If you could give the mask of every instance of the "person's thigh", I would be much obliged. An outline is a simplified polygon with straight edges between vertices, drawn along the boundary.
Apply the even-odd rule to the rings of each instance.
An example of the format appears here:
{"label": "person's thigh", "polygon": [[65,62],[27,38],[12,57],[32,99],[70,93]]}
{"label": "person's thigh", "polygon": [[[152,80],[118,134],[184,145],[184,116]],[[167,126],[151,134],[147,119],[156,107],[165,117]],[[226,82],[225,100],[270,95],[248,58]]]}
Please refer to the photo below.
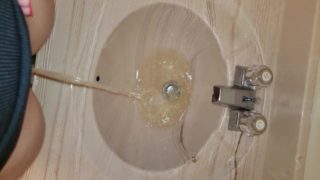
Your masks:
{"label": "person's thigh", "polygon": [[[44,136],[45,125],[44,124],[44,119],[41,107],[37,99],[31,90],[30,91],[29,96],[27,104],[26,111],[20,135],[16,146],[8,161],[3,168],[0,173],[0,180],[4,179],[7,180],[12,180],[16,179],[21,176],[24,172],[31,164],[39,152],[40,151]],[[30,41],[32,49],[32,54],[36,54],[37,51],[41,48],[48,38],[51,32],[53,24],[54,18],[54,4],[53,0],[31,0],[33,15],[29,17],[26,17],[26,20],[29,32],[30,37]]]}
{"label": "person's thigh", "polygon": [[7,180],[14,180],[21,176],[24,172],[31,164],[40,151],[43,142],[45,126],[44,119],[41,107],[35,96],[31,90],[30,91],[29,96],[27,104],[26,111],[21,131],[17,144],[15,148],[8,161],[0,173],[0,179]]}

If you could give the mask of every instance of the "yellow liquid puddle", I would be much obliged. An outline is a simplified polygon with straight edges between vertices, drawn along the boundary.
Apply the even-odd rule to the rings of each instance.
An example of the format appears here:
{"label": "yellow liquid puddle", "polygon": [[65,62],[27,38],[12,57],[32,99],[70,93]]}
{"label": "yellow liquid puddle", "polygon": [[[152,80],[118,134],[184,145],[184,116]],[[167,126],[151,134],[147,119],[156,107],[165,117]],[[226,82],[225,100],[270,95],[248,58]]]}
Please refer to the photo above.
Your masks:
{"label": "yellow liquid puddle", "polygon": [[[190,103],[192,87],[191,65],[182,54],[172,50],[161,50],[163,51],[158,51],[145,60],[144,63],[139,66],[137,72],[137,94],[140,94],[139,107],[140,113],[150,126],[167,127],[173,125],[180,119]],[[179,97],[173,100],[168,100],[165,96],[163,91],[164,85],[169,82],[174,82],[180,87],[180,93]]]}

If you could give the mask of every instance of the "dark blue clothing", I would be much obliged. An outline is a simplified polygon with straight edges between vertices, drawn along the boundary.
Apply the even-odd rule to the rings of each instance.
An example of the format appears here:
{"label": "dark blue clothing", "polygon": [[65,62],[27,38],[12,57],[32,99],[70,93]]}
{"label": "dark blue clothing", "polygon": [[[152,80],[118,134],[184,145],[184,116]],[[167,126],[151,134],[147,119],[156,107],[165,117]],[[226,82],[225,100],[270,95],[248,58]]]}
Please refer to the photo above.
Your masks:
{"label": "dark blue clothing", "polygon": [[0,0],[0,169],[3,167],[11,154],[16,144],[20,132],[24,114],[29,88],[31,72],[31,51],[29,38],[25,20],[20,8],[16,0]]}

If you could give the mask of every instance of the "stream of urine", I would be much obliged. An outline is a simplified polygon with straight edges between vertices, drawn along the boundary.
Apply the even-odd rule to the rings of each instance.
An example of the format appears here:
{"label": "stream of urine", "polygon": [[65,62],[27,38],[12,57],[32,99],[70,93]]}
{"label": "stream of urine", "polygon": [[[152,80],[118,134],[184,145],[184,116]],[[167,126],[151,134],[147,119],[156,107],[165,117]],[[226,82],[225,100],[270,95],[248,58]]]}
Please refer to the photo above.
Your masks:
{"label": "stream of urine", "polygon": [[[137,100],[141,114],[148,124],[148,125],[160,127],[167,127],[172,125],[182,118],[183,114],[186,110],[190,102],[192,86],[191,65],[182,54],[172,50],[164,50],[162,51],[158,51],[147,58],[143,62],[136,70],[136,74],[137,86],[135,90],[127,91],[113,88],[97,82],[84,81],[77,77],[49,71],[34,68],[32,72],[35,75],[45,78],[60,82],[103,91],[114,95],[121,96]],[[164,85],[169,82],[175,82],[179,87],[180,91],[179,96],[173,100],[165,97],[163,90]]]}
{"label": "stream of urine", "polygon": [[32,72],[33,74],[38,76],[41,77],[59,82],[63,83],[70,84],[77,86],[95,89],[97,90],[104,91],[111,94],[124,97],[133,98],[138,100],[142,99],[140,95],[134,92],[130,92],[114,89],[112,88],[96,82],[86,81],[81,80],[81,78],[64,74],[51,71],[34,68],[33,67]]}

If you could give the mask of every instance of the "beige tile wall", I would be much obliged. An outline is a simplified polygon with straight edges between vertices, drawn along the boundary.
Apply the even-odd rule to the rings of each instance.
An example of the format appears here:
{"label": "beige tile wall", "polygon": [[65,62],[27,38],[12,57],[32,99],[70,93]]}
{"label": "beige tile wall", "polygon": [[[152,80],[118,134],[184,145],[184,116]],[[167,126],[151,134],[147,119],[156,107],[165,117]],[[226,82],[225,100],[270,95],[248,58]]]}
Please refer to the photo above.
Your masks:
{"label": "beige tile wall", "polygon": [[311,129],[309,139],[308,151],[307,153],[306,168],[304,178],[304,180],[314,180],[320,177],[319,164],[320,166],[320,140],[319,142],[320,136],[320,63],[318,66],[317,85],[316,85],[314,101],[312,117],[311,124]]}

